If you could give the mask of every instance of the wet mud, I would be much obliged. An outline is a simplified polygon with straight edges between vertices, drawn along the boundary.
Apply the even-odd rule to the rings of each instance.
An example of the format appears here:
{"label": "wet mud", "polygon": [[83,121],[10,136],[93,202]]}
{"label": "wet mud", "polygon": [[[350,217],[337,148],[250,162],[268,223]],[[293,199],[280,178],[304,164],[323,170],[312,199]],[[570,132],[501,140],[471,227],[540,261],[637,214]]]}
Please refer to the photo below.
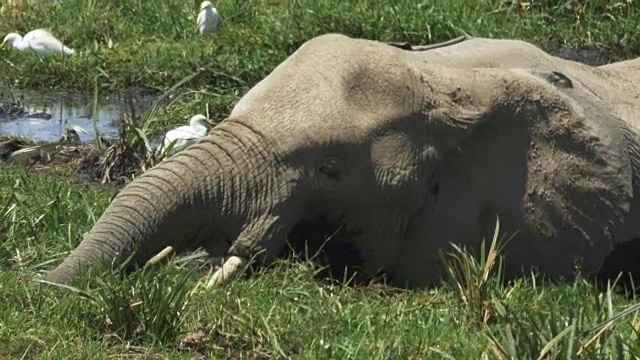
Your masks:
{"label": "wet mud", "polygon": [[565,44],[557,40],[548,40],[538,44],[542,49],[550,54],[564,59],[583,63],[592,66],[600,66],[613,62],[618,57],[606,50],[593,48],[572,48]]}
{"label": "wet mud", "polygon": [[0,122],[3,119],[16,119],[21,117],[27,115],[26,107],[20,100],[13,97],[0,97]]}
{"label": "wet mud", "polygon": [[133,178],[160,161],[152,156],[140,155],[145,153],[137,149],[133,149],[127,144],[120,140],[109,143],[105,143],[100,147],[93,143],[82,143],[71,141],[48,144],[36,143],[20,138],[0,137],[0,170],[4,166],[17,165],[36,172],[46,172],[68,177],[78,182],[112,186],[120,188],[130,182]]}

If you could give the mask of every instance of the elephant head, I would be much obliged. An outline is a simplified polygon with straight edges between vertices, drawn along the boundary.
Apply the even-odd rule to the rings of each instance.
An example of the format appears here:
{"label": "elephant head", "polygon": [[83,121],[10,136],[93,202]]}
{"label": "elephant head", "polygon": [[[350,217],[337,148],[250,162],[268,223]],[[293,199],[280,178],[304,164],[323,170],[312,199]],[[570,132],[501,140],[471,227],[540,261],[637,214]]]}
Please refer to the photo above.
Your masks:
{"label": "elephant head", "polygon": [[[239,100],[229,117],[195,144],[154,167],[130,183],[116,197],[78,247],[46,277],[51,282],[71,282],[80,268],[93,264],[130,259],[131,266],[139,265],[169,245],[177,251],[202,246],[212,255],[232,256],[225,269],[232,271],[252,257],[266,265],[283,251],[288,234],[299,224],[322,214],[341,223],[356,233],[350,240],[360,252],[365,274],[388,269],[403,283],[418,283],[431,278],[430,272],[436,273],[436,250],[451,242],[477,242],[495,221],[487,212],[506,214],[507,224],[513,229],[527,225],[524,201],[532,179],[527,158],[534,136],[544,136],[536,126],[553,114],[574,114],[569,102],[554,86],[537,77],[501,69],[450,68],[419,60],[400,48],[371,41],[331,33],[309,40]],[[608,176],[593,204],[613,213],[612,222],[629,207],[629,190],[620,179],[613,154],[603,166],[586,163],[586,171]],[[553,237],[555,222],[543,220],[536,224],[538,231]],[[618,185],[621,190],[608,197],[600,194]],[[572,160],[556,157],[559,166],[570,164]],[[589,219],[569,220],[581,225]]]}

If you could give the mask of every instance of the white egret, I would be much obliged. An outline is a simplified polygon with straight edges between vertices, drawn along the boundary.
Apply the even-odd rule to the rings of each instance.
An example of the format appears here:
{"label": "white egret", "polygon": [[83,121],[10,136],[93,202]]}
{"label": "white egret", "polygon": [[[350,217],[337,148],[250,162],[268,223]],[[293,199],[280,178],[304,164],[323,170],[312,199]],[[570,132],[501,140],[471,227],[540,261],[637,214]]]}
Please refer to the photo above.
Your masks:
{"label": "white egret", "polygon": [[23,37],[19,34],[14,32],[10,33],[5,36],[0,48],[6,45],[10,45],[14,48],[20,51],[32,51],[42,56],[48,56],[56,53],[60,53],[70,55],[74,53],[74,50],[66,46],[49,32],[43,29],[37,29],[29,32]]}
{"label": "white egret", "polygon": [[203,115],[197,114],[190,118],[189,125],[181,126],[169,131],[165,135],[164,140],[159,150],[162,152],[169,150],[171,154],[175,154],[177,152],[196,142],[200,138],[206,135],[210,127],[214,127],[214,123],[210,121]]}
{"label": "white egret", "polygon": [[216,31],[219,23],[220,18],[219,14],[217,10],[210,1],[203,1],[200,6],[200,11],[197,18],[197,25],[199,33],[203,35],[207,33]]}

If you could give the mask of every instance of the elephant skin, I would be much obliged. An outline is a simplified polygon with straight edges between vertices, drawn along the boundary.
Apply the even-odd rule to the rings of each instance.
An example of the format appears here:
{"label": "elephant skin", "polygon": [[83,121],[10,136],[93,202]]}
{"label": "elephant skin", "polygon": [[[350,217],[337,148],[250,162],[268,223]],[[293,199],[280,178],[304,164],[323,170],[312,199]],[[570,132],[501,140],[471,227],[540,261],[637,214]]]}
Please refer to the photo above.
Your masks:
{"label": "elephant skin", "polygon": [[438,281],[443,273],[439,252],[454,243],[477,249],[482,239],[491,239],[497,215],[504,234],[515,234],[504,251],[506,272],[514,276],[534,268],[552,277],[571,277],[578,261],[586,274],[595,274],[615,247],[638,237],[638,114],[640,110],[640,59],[593,67],[551,56],[535,46],[522,41],[475,38],[421,50],[328,33],[309,40],[239,100],[229,117],[195,144],[144,173],[121,191],[76,249],[46,277],[49,282],[72,283],[80,270],[101,263],[120,263],[130,257],[128,268],[138,266],[169,245],[179,252],[202,245],[212,256],[228,256],[267,265],[282,254],[288,236],[300,224],[321,216],[337,221],[352,234],[345,241],[359,253],[361,274],[372,275],[382,269],[397,286],[417,287]]}

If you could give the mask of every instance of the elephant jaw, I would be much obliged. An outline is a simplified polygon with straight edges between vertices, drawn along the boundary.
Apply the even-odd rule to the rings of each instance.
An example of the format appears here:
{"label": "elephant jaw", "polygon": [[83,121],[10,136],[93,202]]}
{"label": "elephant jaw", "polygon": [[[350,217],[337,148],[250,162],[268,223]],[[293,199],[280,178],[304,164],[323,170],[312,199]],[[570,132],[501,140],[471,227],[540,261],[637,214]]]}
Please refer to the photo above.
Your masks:
{"label": "elephant jaw", "polygon": [[[267,265],[274,261],[281,252],[287,235],[294,227],[296,221],[290,221],[291,224],[287,224],[278,216],[268,215],[263,216],[247,225],[230,247],[225,255],[226,259],[222,266],[213,273],[206,282],[205,288],[224,285],[234,278],[241,274],[250,263],[255,260],[262,265]],[[168,246],[161,251],[147,262],[146,265],[154,264],[159,262],[174,252],[173,246]],[[221,255],[215,253],[209,255]]]}
{"label": "elephant jaw", "polygon": [[269,265],[281,254],[287,237],[299,219],[296,215],[296,208],[285,202],[280,210],[287,212],[279,214],[271,212],[263,215],[246,224],[242,231],[233,242],[226,255],[229,257],[219,272],[231,269],[240,270],[242,266],[236,265],[241,263],[244,264],[254,261],[263,266]]}
{"label": "elephant jaw", "polygon": [[223,264],[209,279],[206,283],[206,288],[225,284],[242,273],[249,264],[256,262],[262,266],[266,266],[275,261],[282,252],[288,235],[300,220],[300,203],[291,193],[292,188],[288,187],[281,191],[277,205],[266,211],[261,215],[246,222],[224,255],[227,259]]}

